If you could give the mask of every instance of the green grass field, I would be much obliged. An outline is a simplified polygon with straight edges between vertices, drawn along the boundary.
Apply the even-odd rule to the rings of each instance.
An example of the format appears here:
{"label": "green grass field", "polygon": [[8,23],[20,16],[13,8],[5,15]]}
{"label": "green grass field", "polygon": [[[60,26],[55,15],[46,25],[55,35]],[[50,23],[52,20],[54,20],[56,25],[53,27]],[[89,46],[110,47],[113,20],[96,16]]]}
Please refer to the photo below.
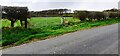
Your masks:
{"label": "green grass field", "polygon": [[[38,40],[42,40],[50,37],[51,36],[56,36],[58,35],[67,33],[72,32],[79,30],[85,29],[98,26],[103,26],[112,24],[120,22],[120,18],[109,19],[100,21],[89,22],[87,21],[83,22],[79,22],[79,20],[77,19],[73,19],[72,17],[68,17],[66,18],[70,23],[64,26],[61,25],[61,18],[59,17],[38,17],[34,18],[28,19],[29,23],[27,24],[29,25],[27,29],[20,27],[18,26],[20,26],[20,22],[18,20],[15,24],[15,27],[13,28],[9,28],[10,26],[10,21],[6,20],[1,20],[2,24],[1,22],[0,26],[2,29],[2,41],[0,41],[0,44],[4,47],[8,46],[12,46],[19,45],[23,43],[29,42],[36,39]],[[2,28],[3,27],[5,28]]]}
{"label": "green grass field", "polygon": [[[34,17],[30,19],[28,19],[29,24],[28,22],[28,24],[29,26],[27,27],[32,28],[38,28],[50,26],[56,25],[60,25],[61,23],[61,17]],[[8,20],[1,20],[0,22],[2,22],[2,26],[1,24],[0,28],[5,27],[10,27],[10,21]],[[78,21],[78,19],[74,20],[74,19],[71,18],[73,17],[67,17],[66,19],[70,22]],[[15,27],[20,26],[20,22],[18,20],[15,24]]]}

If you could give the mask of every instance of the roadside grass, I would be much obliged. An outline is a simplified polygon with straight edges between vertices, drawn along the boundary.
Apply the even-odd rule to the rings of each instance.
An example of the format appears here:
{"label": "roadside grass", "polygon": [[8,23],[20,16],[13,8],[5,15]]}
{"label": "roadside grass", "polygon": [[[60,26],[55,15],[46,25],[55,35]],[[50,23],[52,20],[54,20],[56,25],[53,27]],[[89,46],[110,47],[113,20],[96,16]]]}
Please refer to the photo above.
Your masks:
{"label": "roadside grass", "polygon": [[[16,27],[14,28],[9,28],[5,27],[6,25],[5,25],[2,29],[2,40],[0,42],[0,46],[1,44],[3,48],[13,46],[22,44],[28,42],[32,41],[34,39],[40,40],[47,39],[49,35],[50,36],[56,36],[67,33],[74,32],[79,30],[86,29],[99,26],[103,26],[112,24],[120,22],[120,18],[109,19],[105,20],[90,22],[87,21],[83,22],[76,22],[80,20],[76,19],[71,18],[73,17],[68,17],[67,19],[70,23],[64,26],[63,27],[60,23],[60,17],[48,17],[42,18],[44,17],[39,17],[37,18],[33,18],[28,20],[30,25],[29,24],[29,28],[26,29],[22,27],[19,27],[19,22],[15,23],[16,25]],[[5,24],[3,19],[2,23],[3,25]],[[8,24],[7,24],[8,27],[10,25]]]}

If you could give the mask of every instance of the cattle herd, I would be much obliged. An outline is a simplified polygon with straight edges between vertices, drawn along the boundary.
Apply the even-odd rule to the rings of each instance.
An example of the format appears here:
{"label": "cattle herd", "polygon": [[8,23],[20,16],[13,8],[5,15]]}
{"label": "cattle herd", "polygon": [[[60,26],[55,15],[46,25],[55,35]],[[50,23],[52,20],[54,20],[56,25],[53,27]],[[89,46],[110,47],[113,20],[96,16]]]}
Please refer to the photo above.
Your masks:
{"label": "cattle herd", "polygon": [[[115,9],[105,10],[101,12],[99,11],[89,11],[75,10],[74,13],[70,13],[70,12],[68,14],[67,11],[70,11],[69,9],[61,9],[49,10],[37,12],[32,12],[34,11],[30,12],[29,12],[27,7],[21,7],[7,6],[2,6],[2,18],[7,19],[11,21],[11,27],[14,27],[14,23],[18,20],[20,20],[21,24],[22,27],[23,25],[23,21],[25,21],[24,26],[25,24],[25,28],[27,28],[27,18],[29,18],[33,15],[36,16],[40,16],[42,13],[42,15],[46,15],[47,13],[47,16],[55,16],[58,17],[59,16],[63,15],[67,13],[67,16],[68,15],[72,15],[73,18],[78,18],[82,21],[86,21],[86,20],[90,21],[97,20],[103,20],[113,18],[120,18],[120,10],[119,9]],[[58,15],[57,16],[56,15],[55,13],[58,12]],[[59,12],[61,13],[63,14],[59,14]],[[32,13],[34,14],[31,14]]]}
{"label": "cattle herd", "polygon": [[77,18],[78,18],[82,21],[86,21],[87,20],[91,21],[96,20],[101,20],[113,18],[120,18],[120,10],[116,9],[112,9],[110,10],[105,10],[101,12],[99,11],[77,11],[79,10],[74,11],[74,16],[72,17]]}

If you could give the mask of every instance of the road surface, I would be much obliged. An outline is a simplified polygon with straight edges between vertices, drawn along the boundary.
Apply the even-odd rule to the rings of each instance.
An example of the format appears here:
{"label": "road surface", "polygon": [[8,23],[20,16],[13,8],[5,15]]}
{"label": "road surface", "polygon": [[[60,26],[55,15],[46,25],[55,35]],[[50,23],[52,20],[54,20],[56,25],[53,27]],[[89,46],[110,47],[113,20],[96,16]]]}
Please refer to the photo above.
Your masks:
{"label": "road surface", "polygon": [[114,24],[112,25],[106,26],[94,28],[85,30],[79,31],[72,33],[64,34],[64,35],[49,39],[35,42],[30,43],[14,47],[6,49],[1,52],[4,54],[118,54],[118,24]]}

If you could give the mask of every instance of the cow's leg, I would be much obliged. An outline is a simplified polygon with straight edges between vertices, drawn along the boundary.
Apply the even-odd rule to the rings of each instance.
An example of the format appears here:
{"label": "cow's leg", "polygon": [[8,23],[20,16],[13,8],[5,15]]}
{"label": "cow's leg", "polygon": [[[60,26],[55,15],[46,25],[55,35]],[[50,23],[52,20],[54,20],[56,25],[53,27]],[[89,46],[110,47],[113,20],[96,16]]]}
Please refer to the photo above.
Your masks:
{"label": "cow's leg", "polygon": [[25,19],[25,28],[27,28],[27,19]]}
{"label": "cow's leg", "polygon": [[20,22],[21,26],[23,26],[23,23],[21,19]]}
{"label": "cow's leg", "polygon": [[14,21],[11,21],[11,27],[14,27]]}

